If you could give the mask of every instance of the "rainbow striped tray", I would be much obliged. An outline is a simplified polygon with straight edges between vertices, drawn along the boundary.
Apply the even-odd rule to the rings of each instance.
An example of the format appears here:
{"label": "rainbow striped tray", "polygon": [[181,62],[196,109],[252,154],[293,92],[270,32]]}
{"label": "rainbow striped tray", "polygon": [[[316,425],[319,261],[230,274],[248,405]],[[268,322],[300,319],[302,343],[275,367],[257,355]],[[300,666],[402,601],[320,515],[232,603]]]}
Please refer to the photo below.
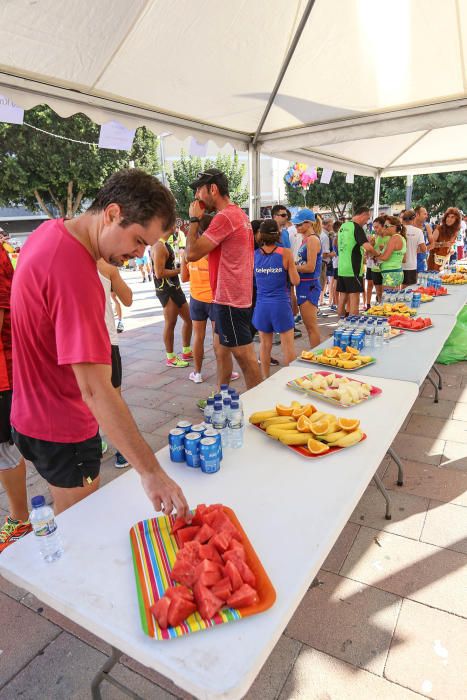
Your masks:
{"label": "rainbow striped tray", "polygon": [[171,531],[175,516],[163,516],[138,522],[130,529],[130,538],[141,621],[143,630],[148,636],[161,640],[176,638],[213,627],[217,625],[229,623],[267,610],[274,604],[276,597],[275,591],[258,557],[233,511],[224,505],[224,511],[242,535],[242,542],[246,551],[248,564],[256,576],[259,601],[254,605],[240,609],[224,608],[211,619],[205,619],[197,612],[188,617],[182,625],[164,630],[160,628],[150,611],[150,607],[162,596],[167,588],[175,584],[170,575],[179,547]]}

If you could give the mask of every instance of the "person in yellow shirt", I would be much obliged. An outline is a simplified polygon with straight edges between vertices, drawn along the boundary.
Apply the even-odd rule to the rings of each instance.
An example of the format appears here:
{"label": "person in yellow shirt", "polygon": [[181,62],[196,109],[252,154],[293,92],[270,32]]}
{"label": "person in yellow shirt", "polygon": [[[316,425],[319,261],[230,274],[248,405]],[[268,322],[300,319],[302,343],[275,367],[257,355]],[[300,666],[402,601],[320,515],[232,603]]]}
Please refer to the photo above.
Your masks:
{"label": "person in yellow shirt", "polygon": [[[190,314],[193,324],[193,333],[194,337],[192,348],[193,352],[194,370],[189,374],[189,379],[195,383],[203,382],[201,372],[204,354],[204,346],[207,322],[209,318],[213,326],[212,307],[213,296],[209,278],[208,256],[194,262],[187,263],[182,252],[181,257],[181,282],[190,282]],[[210,215],[204,215],[201,220],[199,226],[200,234],[208,227],[212,219]],[[213,327],[213,341],[215,354],[216,352],[216,339],[218,343]],[[231,371],[231,381],[239,377],[238,373]]]}

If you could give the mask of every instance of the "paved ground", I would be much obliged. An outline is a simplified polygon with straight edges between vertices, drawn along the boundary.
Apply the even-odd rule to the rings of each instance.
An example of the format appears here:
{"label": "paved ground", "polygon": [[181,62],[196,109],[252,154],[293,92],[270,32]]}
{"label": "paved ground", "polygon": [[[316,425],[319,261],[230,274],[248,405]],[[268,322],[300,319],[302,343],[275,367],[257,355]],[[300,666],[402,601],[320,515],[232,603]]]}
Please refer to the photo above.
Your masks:
{"label": "paved ground", "polygon": [[[467,686],[467,593],[467,362],[440,368],[445,384],[438,406],[432,403],[432,385],[425,385],[394,444],[405,464],[406,480],[403,489],[395,486],[395,467],[386,459],[378,469],[393,497],[393,521],[384,521],[382,497],[370,484],[315,580],[247,696],[249,700],[287,699],[406,700],[422,696],[447,700],[464,697]],[[90,697],[89,682],[109,651],[107,645],[48,608],[30,594],[0,579],[0,699],[83,700]],[[216,378],[212,350],[208,350],[204,373],[207,383],[195,386],[187,379],[188,371],[168,369],[163,363],[162,312],[156,304],[152,285],[139,283],[137,273],[127,273],[134,290],[135,302],[125,321],[126,331],[120,336],[124,367],[124,395],[145,437],[155,450],[166,444],[167,428],[181,417],[200,418],[193,399],[205,395]],[[168,699],[189,697],[166,679],[125,657],[112,673],[144,698]],[[29,496],[46,492],[46,486],[31,467],[28,479]],[[111,450],[103,463],[103,482],[117,477]],[[104,683],[102,696],[108,700],[123,700],[124,694]],[[322,320],[323,337],[336,321],[335,315]],[[0,492],[0,516],[7,510],[6,496]]]}

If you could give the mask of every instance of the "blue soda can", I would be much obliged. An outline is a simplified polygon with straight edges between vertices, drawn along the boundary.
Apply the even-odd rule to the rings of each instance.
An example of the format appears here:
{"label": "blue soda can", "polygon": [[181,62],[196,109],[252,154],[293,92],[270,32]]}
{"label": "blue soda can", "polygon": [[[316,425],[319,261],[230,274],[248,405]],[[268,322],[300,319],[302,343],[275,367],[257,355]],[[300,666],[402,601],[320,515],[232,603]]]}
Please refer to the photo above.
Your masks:
{"label": "blue soda can", "polygon": [[359,331],[354,331],[351,336],[350,341],[350,346],[353,348],[358,349],[359,337]]}
{"label": "blue soda can", "polygon": [[203,438],[215,438],[218,450],[219,461],[222,461],[223,457],[221,436],[219,432],[213,428],[208,428],[205,432]]}
{"label": "blue soda can", "polygon": [[358,333],[358,346],[357,346],[359,351],[363,350],[365,342],[365,331],[363,330],[359,330]]}
{"label": "blue soda can", "polygon": [[176,428],[171,430],[170,429],[168,440],[169,444],[170,458],[172,462],[176,462],[180,463],[185,462],[185,453],[184,438],[185,434],[183,429]]}
{"label": "blue soda can", "polygon": [[191,426],[191,432],[199,433],[203,437],[207,427],[205,423],[202,423],[204,422]]}
{"label": "blue soda can", "polygon": [[350,345],[350,332],[346,331],[343,331],[342,333],[340,345],[341,349],[345,351],[346,347]]}
{"label": "blue soda can", "polygon": [[185,450],[186,462],[187,466],[195,468],[200,468],[200,460],[199,447],[201,439],[201,435],[198,433],[191,432],[186,434],[184,438]]}
{"label": "blue soda can", "polygon": [[199,448],[200,450],[200,464],[202,472],[209,474],[219,471],[220,467],[220,462],[217,442],[215,437],[206,437],[201,439]]}
{"label": "blue soda can", "polygon": [[339,347],[341,346],[342,334],[342,330],[337,328],[334,332],[333,337],[333,342],[334,346]]}
{"label": "blue soda can", "polygon": [[192,425],[190,421],[184,420],[178,422],[177,427],[178,429],[182,429],[183,430],[185,434],[191,432]]}

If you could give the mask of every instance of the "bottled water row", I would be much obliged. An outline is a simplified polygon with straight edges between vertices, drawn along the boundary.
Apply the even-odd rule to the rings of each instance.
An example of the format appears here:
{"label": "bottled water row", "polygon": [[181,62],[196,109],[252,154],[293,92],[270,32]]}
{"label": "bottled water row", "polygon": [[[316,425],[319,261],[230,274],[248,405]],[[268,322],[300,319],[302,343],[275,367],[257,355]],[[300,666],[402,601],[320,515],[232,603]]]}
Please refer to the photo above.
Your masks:
{"label": "bottled water row", "polygon": [[338,323],[338,331],[353,333],[358,330],[364,332],[364,346],[368,348],[377,348],[382,347],[384,342],[389,342],[391,329],[390,325],[387,319],[380,319],[364,316],[350,316],[346,319],[340,319]]}
{"label": "bottled water row", "polygon": [[238,394],[236,391],[223,384],[219,393],[207,399],[207,403],[204,412],[204,422],[212,427],[220,433],[223,447],[228,447],[236,449],[243,447],[244,427],[244,422],[243,407]]}

